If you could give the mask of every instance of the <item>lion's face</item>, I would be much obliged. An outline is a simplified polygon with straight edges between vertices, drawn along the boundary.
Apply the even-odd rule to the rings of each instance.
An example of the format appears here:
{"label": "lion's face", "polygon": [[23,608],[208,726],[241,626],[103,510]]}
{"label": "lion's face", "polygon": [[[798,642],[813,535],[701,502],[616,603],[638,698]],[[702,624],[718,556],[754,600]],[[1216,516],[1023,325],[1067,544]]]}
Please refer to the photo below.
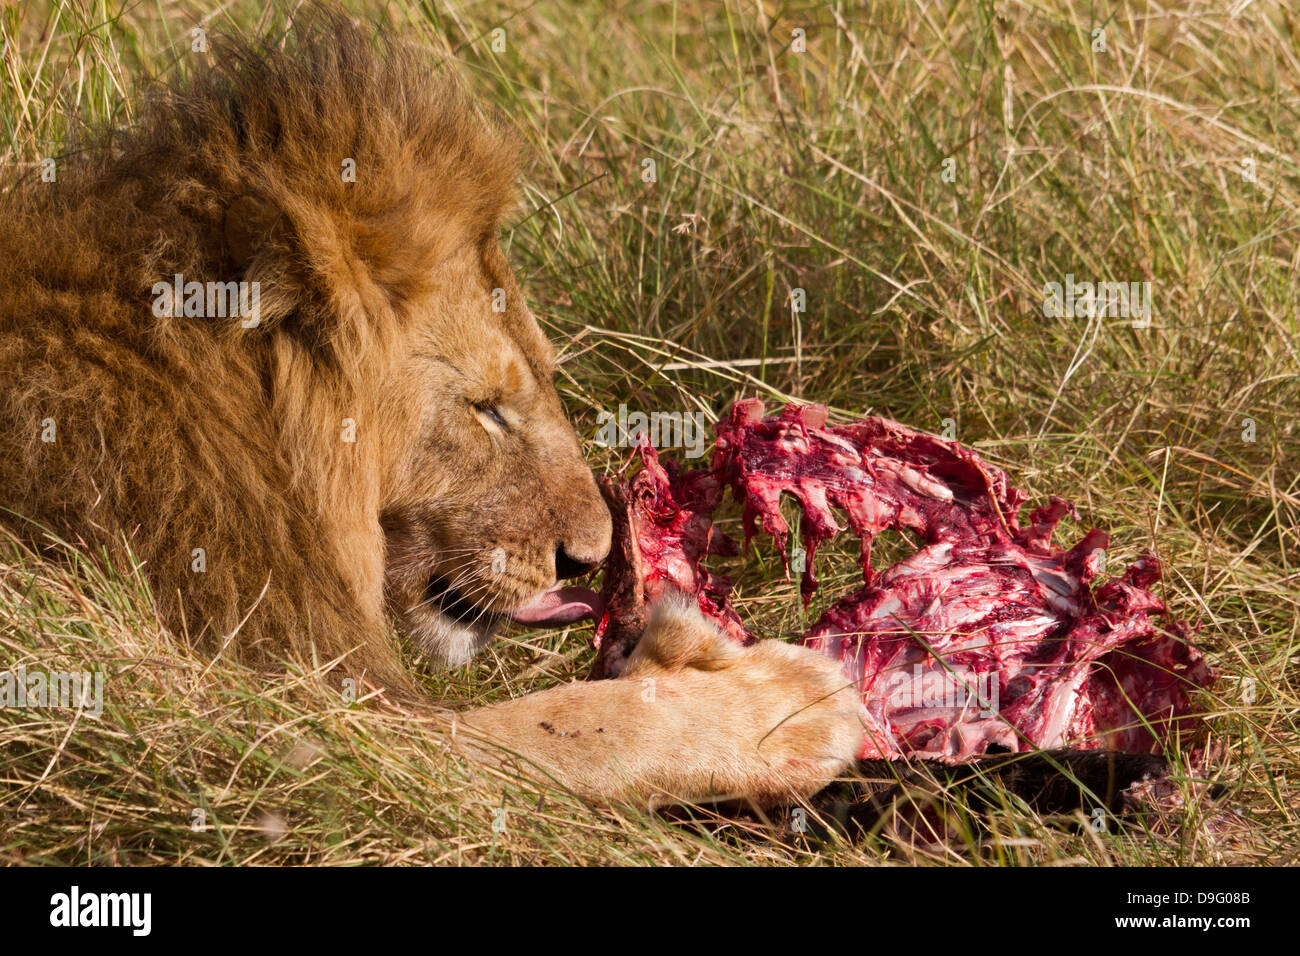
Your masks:
{"label": "lion's face", "polygon": [[389,607],[409,637],[434,658],[447,663],[461,663],[491,638],[508,618],[535,623],[563,623],[581,616],[594,596],[580,589],[557,588],[558,581],[585,573],[604,558],[610,545],[611,520],[553,384],[553,352],[527,307],[494,238],[466,243],[442,264],[433,293],[414,307],[415,316],[384,391],[388,439],[396,450],[383,493],[381,519],[386,541],[386,590]]}

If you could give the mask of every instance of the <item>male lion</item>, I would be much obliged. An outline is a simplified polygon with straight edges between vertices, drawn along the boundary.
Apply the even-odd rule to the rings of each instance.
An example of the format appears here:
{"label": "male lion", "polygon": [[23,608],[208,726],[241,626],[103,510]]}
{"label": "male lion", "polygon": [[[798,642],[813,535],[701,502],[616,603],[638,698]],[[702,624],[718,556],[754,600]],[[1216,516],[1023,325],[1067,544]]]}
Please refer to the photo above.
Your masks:
{"label": "male lion", "polygon": [[[464,662],[511,617],[539,625],[572,619],[582,594],[555,586],[598,565],[610,547],[610,519],[552,383],[553,355],[512,277],[495,235],[511,196],[512,149],[506,136],[478,119],[458,86],[422,54],[326,13],[292,29],[283,44],[225,41],[192,80],[146,104],[133,128],[57,164],[55,182],[26,182],[0,200],[0,498],[14,532],[38,541],[49,531],[141,560],[168,626],[211,651],[230,646],[249,663],[334,661],[404,701],[414,697],[392,631],[441,662]],[[812,651],[770,641],[745,649],[719,637],[692,607],[661,605],[621,680],[571,684],[461,715],[456,723],[540,765],[579,792],[599,797],[635,794],[693,800],[729,794],[773,801],[817,789],[847,765],[861,735],[856,699],[831,661]]]}

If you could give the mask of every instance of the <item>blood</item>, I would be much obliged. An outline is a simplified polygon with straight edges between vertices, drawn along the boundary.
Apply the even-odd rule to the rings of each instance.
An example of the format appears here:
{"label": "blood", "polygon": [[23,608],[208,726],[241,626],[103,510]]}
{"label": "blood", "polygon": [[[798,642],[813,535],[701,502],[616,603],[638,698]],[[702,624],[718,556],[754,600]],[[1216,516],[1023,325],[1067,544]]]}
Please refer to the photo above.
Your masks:
{"label": "blood", "polygon": [[[830,426],[822,405],[789,406],[769,417],[758,400],[745,400],[718,424],[711,467],[691,470],[660,462],[652,448],[640,449],[641,471],[602,482],[615,521],[615,542],[605,577],[595,677],[616,676],[644,630],[647,606],[669,587],[694,595],[703,613],[736,641],[755,640],[729,601],[730,581],[705,567],[709,556],[735,556],[741,549],[712,525],[727,488],[742,505],[746,548],[760,529],[775,540],[789,575],[788,526],[778,507],[784,494],[798,502],[804,566],[800,589],[806,606],[818,587],[814,564],[818,548],[847,529],[859,538],[863,585],[828,608],[801,640],[839,661],[860,692],[869,720],[861,757],[918,756],[957,763],[984,754],[1070,746],[1156,753],[1176,735],[1197,732],[1192,695],[1216,679],[1183,622],[1173,620],[1151,588],[1161,574],[1156,556],[1145,551],[1117,576],[1105,577],[1107,533],[1093,528],[1068,550],[1052,545],[1053,532],[1063,516],[1079,517],[1072,503],[1055,496],[1019,522],[1026,494],[1010,485],[1006,474],[963,445],[879,417]],[[881,570],[871,562],[872,541],[887,529],[910,532],[921,542],[915,553]]]}

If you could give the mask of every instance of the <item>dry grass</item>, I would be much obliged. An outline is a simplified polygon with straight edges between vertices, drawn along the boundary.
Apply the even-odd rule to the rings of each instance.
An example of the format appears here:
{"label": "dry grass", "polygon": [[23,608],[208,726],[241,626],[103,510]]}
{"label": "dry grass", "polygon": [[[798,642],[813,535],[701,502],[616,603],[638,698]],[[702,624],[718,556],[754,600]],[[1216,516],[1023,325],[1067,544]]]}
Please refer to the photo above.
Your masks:
{"label": "dry grass", "polygon": [[[1119,834],[1058,827],[1009,802],[986,829],[943,847],[793,845],[776,820],[719,818],[705,811],[675,822],[631,808],[592,808],[554,788],[472,768],[419,722],[366,701],[345,707],[303,674],[272,681],[190,655],[159,630],[138,577],[84,558],[55,566],[9,552],[0,573],[0,665],[105,671],[105,713],[96,720],[57,711],[0,710],[0,859],[16,862],[499,862],[526,863],[942,862],[1166,864],[1296,862],[1300,831],[1295,678],[1300,541],[1300,333],[1296,294],[1300,197],[1300,24],[1282,3],[1125,4],[1112,20],[1093,22],[1091,3],[802,4],[633,2],[616,8],[543,0],[513,13],[500,3],[366,4],[411,37],[454,52],[473,85],[518,127],[532,151],[507,247],[537,312],[565,353],[559,385],[583,434],[594,438],[597,412],[618,407],[719,412],[738,396],[798,397],[939,431],[944,420],[1038,499],[1055,492],[1078,500],[1085,521],[1113,531],[1116,562],[1152,546],[1169,567],[1163,595],[1179,615],[1201,622],[1201,640],[1225,678],[1206,702],[1218,754],[1200,774],[1228,785],[1233,826],[1193,799],[1182,814]],[[7,178],[60,151],[81,123],[126,122],[143,78],[190,66],[189,30],[205,7],[192,3],[50,3],[12,7],[4,15],[0,157]],[[586,672],[588,630],[516,636],[462,672],[426,675],[431,692],[468,704],[524,693]],[[1152,283],[1153,323],[1043,316],[1043,284],[1081,279]],[[797,588],[779,579],[768,548],[739,566],[739,609],[764,632],[799,631]],[[212,27],[281,22],[293,4],[230,3]],[[828,554],[821,601],[848,587],[854,573],[847,555]],[[793,28],[806,30],[807,52],[790,50]],[[791,289],[805,290],[807,311],[791,311]],[[656,161],[658,182],[642,181],[642,160]],[[1091,50],[1093,29],[1105,28],[1106,53]],[[616,458],[591,444],[597,469]],[[490,47],[497,26],[506,29],[503,53]]]}

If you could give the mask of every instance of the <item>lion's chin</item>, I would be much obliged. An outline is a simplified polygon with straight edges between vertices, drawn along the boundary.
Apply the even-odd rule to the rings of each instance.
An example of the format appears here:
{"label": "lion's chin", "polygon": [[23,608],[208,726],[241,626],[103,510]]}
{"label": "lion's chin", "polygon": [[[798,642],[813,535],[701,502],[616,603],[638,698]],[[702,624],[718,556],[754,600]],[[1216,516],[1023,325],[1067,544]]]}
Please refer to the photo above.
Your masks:
{"label": "lion's chin", "polygon": [[469,661],[476,653],[495,639],[507,618],[499,612],[474,602],[452,588],[440,577],[424,578],[417,585],[410,570],[389,568],[390,581],[405,581],[405,587],[393,587],[394,593],[403,595],[405,599],[395,601],[395,622],[401,636],[430,661],[443,666],[459,666]]}
{"label": "lion's chin", "polygon": [[421,607],[404,614],[403,626],[407,637],[428,659],[445,666],[453,667],[465,664],[480,650],[495,639],[499,630],[500,618],[494,615],[486,615],[476,620],[463,620],[432,607]]}

